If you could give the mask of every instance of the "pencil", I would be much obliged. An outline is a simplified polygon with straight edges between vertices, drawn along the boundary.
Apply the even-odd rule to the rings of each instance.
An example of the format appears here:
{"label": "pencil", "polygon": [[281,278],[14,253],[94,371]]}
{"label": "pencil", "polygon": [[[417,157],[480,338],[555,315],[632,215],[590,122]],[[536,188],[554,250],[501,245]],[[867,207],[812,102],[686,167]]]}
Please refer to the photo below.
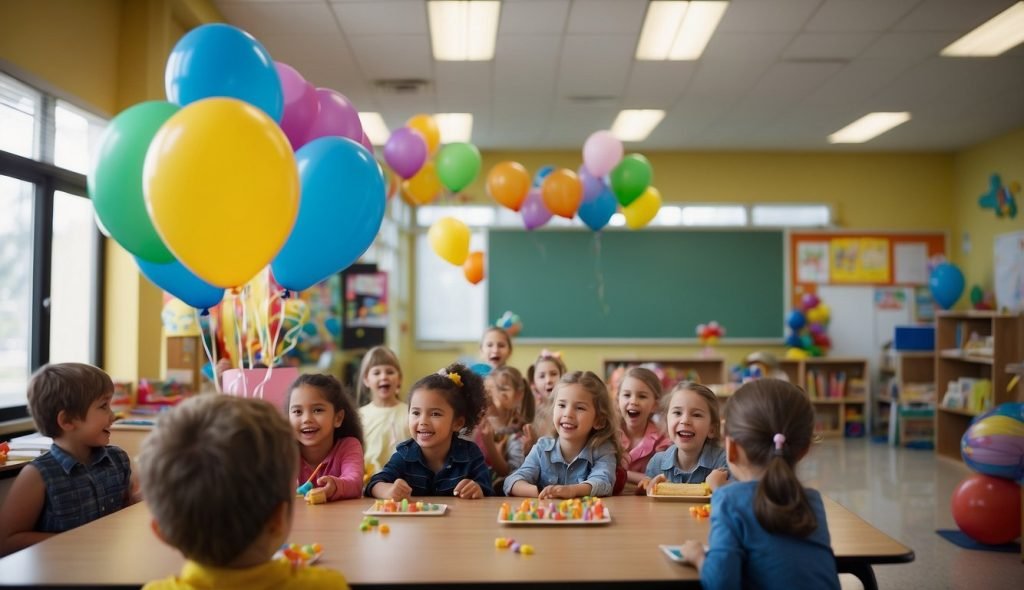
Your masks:
{"label": "pencil", "polygon": [[306,481],[306,483],[310,483],[314,482],[314,479],[322,468],[324,467],[326,462],[321,462],[314,470],[310,477]]}

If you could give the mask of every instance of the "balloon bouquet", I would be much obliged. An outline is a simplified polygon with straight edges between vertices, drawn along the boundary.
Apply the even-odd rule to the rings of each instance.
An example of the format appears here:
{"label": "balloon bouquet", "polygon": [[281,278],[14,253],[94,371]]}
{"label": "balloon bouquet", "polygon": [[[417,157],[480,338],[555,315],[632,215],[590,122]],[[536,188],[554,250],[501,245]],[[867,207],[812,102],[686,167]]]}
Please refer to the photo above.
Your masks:
{"label": "balloon bouquet", "polygon": [[830,307],[825,304],[813,293],[806,293],[801,299],[800,309],[792,310],[787,318],[787,325],[790,329],[790,334],[785,338],[785,343],[788,348],[785,356],[789,359],[797,359],[824,356],[832,345],[826,330],[830,319]]}
{"label": "balloon bouquet", "polygon": [[726,333],[726,329],[716,321],[711,322],[699,324],[696,328],[696,334],[703,348],[703,352],[704,356],[714,356],[714,346]]}
{"label": "balloon bouquet", "polygon": [[987,544],[999,544],[1011,542],[1021,536],[1021,518],[1020,487],[1024,482],[1024,403],[1005,403],[975,418],[961,439],[961,453],[966,465],[977,472],[964,479],[956,488],[952,497],[952,514],[958,526],[965,534],[979,542]]}
{"label": "balloon bouquet", "polygon": [[[204,314],[222,300],[226,288],[237,301],[248,282],[269,265],[283,298],[287,291],[301,291],[353,264],[374,240],[384,215],[385,182],[354,107],[339,91],[314,87],[289,65],[275,62],[262,44],[246,32],[226,24],[205,24],[186,33],[170,52],[165,73],[166,100],[135,104],[113,119],[100,139],[98,154],[87,178],[99,225],[134,257],[146,278]],[[244,310],[242,317],[270,327],[274,323],[254,310]],[[271,368],[278,356],[275,333],[263,359]]]}

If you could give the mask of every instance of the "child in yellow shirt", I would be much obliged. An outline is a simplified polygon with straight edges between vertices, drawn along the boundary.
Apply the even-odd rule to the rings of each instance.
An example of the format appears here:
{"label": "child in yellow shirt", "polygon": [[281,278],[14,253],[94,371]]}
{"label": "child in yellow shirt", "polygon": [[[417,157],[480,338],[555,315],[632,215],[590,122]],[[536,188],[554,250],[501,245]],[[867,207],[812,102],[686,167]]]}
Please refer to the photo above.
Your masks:
{"label": "child in yellow shirt", "polygon": [[291,426],[275,407],[260,400],[205,393],[188,400],[160,419],[157,428],[144,441],[140,461],[143,494],[153,515],[153,530],[163,541],[181,551],[188,560],[179,575],[147,583],[145,590],[216,588],[223,589],[348,589],[341,573],[320,567],[294,567],[286,561],[271,558],[290,533],[298,456]]}

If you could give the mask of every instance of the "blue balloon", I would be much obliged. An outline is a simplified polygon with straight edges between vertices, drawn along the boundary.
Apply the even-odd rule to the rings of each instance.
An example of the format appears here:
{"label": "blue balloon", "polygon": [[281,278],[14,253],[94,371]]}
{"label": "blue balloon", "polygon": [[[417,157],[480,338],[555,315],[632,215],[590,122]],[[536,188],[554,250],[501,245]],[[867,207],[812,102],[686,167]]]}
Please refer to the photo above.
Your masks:
{"label": "blue balloon", "polygon": [[806,324],[806,318],[803,312],[799,310],[792,310],[787,319],[787,326],[791,328],[795,332],[799,332]]}
{"label": "blue balloon", "polygon": [[613,193],[608,188],[604,188],[597,197],[589,201],[582,202],[578,209],[577,214],[582,221],[593,231],[599,231],[607,224],[617,208],[618,203]]}
{"label": "blue balloon", "polygon": [[156,263],[135,257],[136,262],[141,272],[154,284],[194,308],[205,310],[218,304],[224,296],[224,289],[209,284],[196,276],[177,260],[167,263]]}
{"label": "blue balloon", "polygon": [[488,364],[484,363],[476,363],[469,367],[473,372],[483,377],[488,375],[492,371],[492,367]]}
{"label": "blue balloon", "polygon": [[547,165],[542,167],[538,170],[533,178],[532,185],[534,187],[540,187],[544,179],[555,170],[555,166]]}
{"label": "blue balloon", "polygon": [[941,308],[948,309],[954,305],[963,292],[965,283],[963,274],[958,267],[950,263],[946,262],[938,265],[933,269],[929,279],[929,285],[933,297]]}
{"label": "blue balloon", "polygon": [[190,31],[177,42],[168,59],[165,71],[165,89],[169,102],[181,106],[206,98],[217,96],[237,98],[258,107],[279,123],[283,115],[284,101],[282,86],[273,61],[268,51],[252,35],[231,25],[217,23],[202,25]]}
{"label": "blue balloon", "polygon": [[300,177],[301,197],[298,215],[290,236],[271,264],[274,277],[283,288],[301,291],[346,268],[356,261],[372,243],[382,223],[386,204],[385,183],[379,166],[371,154],[359,144],[346,138],[333,136],[319,138],[305,145],[295,153]]}
{"label": "blue balloon", "polygon": [[793,331],[785,340],[786,346],[793,348],[803,348],[803,342],[800,335]]}

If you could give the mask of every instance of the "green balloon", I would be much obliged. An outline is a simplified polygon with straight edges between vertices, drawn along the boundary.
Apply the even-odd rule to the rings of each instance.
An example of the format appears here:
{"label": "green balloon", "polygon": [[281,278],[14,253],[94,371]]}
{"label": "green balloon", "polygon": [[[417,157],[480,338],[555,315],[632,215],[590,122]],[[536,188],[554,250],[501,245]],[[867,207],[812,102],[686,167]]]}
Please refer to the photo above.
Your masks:
{"label": "green balloon", "polygon": [[470,184],[476,177],[481,169],[482,161],[480,153],[476,146],[470,143],[452,143],[444,146],[438,153],[435,166],[439,178],[442,184],[453,192],[458,192]]}
{"label": "green balloon", "polygon": [[179,106],[163,101],[150,101],[137,104],[122,112],[111,121],[100,138],[98,156],[87,179],[88,188],[99,222],[120,245],[139,258],[156,263],[167,263],[176,260],[157,233],[148,215],[143,192],[143,165],[148,148],[153,138],[162,125],[179,110]]}
{"label": "green balloon", "polygon": [[982,288],[978,285],[974,285],[971,289],[970,296],[970,301],[973,305],[977,305],[981,303],[984,297],[984,293]]}
{"label": "green balloon", "polygon": [[652,169],[648,160],[642,154],[631,154],[624,157],[616,167],[610,172],[611,188],[619,203],[625,208],[644,193],[652,181]]}

